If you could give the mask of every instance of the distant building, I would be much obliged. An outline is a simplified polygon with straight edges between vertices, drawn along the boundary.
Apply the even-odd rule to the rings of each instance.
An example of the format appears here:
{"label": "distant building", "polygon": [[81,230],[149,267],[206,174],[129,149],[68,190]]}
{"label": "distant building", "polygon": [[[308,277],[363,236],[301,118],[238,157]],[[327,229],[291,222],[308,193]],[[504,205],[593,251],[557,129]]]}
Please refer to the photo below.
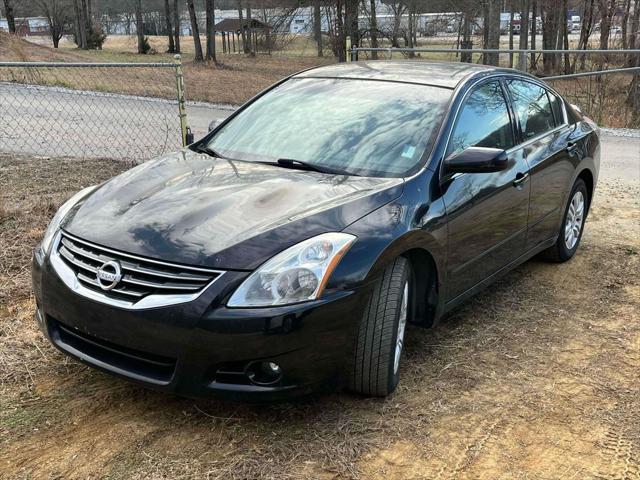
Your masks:
{"label": "distant building", "polygon": [[[24,17],[15,19],[16,29],[16,33],[21,36],[47,36],[50,34],[48,20],[44,17]],[[7,20],[4,18],[0,18],[0,31],[5,32],[9,31]]]}

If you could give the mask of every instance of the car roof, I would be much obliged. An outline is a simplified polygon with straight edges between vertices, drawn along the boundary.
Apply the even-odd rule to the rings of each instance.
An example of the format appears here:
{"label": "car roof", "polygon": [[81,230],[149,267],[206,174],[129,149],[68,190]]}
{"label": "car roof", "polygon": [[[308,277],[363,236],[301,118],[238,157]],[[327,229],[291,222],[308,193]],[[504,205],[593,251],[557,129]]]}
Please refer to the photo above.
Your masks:
{"label": "car roof", "polygon": [[375,60],[343,63],[313,68],[299,73],[292,77],[297,78],[337,78],[371,80],[422,84],[453,89],[460,83],[477,74],[501,71],[507,73],[512,72],[511,70],[482,65],[478,65],[459,62],[434,62],[417,60],[389,61]]}

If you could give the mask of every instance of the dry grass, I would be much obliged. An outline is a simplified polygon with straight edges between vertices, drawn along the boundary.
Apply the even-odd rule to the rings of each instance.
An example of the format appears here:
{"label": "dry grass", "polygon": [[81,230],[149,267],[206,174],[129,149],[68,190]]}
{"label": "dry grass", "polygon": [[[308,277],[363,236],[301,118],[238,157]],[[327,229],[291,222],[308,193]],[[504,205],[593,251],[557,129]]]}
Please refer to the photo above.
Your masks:
{"label": "dry grass", "polygon": [[[334,59],[322,59],[300,56],[272,56],[260,55],[253,58],[242,55],[220,55],[220,64],[198,64],[193,62],[192,44],[185,37],[183,57],[187,100],[192,100],[237,105],[242,103],[283,77],[307,68],[332,62]],[[140,95],[157,95],[175,99],[175,77],[172,69],[157,69],[151,72],[146,69],[116,69],[108,76],[103,72],[93,73],[89,71],[65,70],[56,74],[46,69],[44,79],[33,77],[26,78],[26,82],[84,89],[91,88],[99,91]],[[173,62],[173,55],[162,53],[151,55],[137,55],[131,37],[109,37],[102,51],[84,51],[73,48],[67,43],[57,50],[28,42],[11,35],[0,33],[0,60],[80,62]],[[15,68],[11,73],[0,69],[0,80],[23,79],[26,73]],[[151,43],[162,51],[160,45],[164,40],[160,37],[153,37]]]}
{"label": "dry grass", "polygon": [[458,310],[434,330],[410,329],[400,389],[388,399],[367,399],[341,393],[289,404],[258,407],[179,398],[149,391],[85,367],[61,355],[42,338],[33,320],[34,305],[29,288],[29,255],[56,206],[74,191],[118,172],[126,166],[107,162],[1,157],[0,162],[0,426],[0,478],[168,478],[281,479],[285,478],[464,479],[529,478],[638,478],[640,474],[640,327],[638,316],[640,310],[638,185],[609,179],[601,182],[579,254],[569,263],[559,265],[531,261]]}

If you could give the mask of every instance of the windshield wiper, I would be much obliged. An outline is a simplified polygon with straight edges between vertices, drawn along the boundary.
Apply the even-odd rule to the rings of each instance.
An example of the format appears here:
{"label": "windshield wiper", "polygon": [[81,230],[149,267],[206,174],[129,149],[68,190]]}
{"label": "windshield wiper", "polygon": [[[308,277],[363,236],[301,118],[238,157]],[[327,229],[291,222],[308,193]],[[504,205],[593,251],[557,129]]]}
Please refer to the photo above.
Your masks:
{"label": "windshield wiper", "polygon": [[357,174],[351,173],[344,170],[330,167],[321,166],[316,164],[310,163],[303,161],[292,159],[281,158],[277,160],[276,164],[283,167],[288,168],[305,170],[328,174],[346,175],[353,176],[358,176]]}
{"label": "windshield wiper", "polygon": [[223,156],[213,149],[205,145],[199,145],[194,149],[198,152],[207,154],[211,156],[216,157],[223,159],[227,159],[227,157]]}

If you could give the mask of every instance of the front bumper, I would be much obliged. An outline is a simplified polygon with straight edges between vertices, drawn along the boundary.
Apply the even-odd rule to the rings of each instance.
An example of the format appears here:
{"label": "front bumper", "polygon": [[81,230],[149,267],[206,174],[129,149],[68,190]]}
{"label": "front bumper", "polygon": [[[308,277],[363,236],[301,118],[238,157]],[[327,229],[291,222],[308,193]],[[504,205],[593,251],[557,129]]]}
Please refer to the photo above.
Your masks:
{"label": "front bumper", "polygon": [[[356,291],[339,291],[317,301],[285,307],[228,309],[220,302],[247,276],[248,272],[226,272],[224,280],[215,281],[197,298],[190,302],[170,306],[140,310],[128,310],[98,302],[75,293],[63,283],[46,258],[36,253],[32,266],[33,285],[38,309],[36,316],[44,333],[58,349],[90,366],[155,389],[193,397],[214,396],[236,400],[271,401],[342,386],[364,304],[368,296],[366,287]],[[253,384],[246,373],[249,365],[259,361],[276,362],[282,370],[282,378],[277,383],[266,385]]]}

